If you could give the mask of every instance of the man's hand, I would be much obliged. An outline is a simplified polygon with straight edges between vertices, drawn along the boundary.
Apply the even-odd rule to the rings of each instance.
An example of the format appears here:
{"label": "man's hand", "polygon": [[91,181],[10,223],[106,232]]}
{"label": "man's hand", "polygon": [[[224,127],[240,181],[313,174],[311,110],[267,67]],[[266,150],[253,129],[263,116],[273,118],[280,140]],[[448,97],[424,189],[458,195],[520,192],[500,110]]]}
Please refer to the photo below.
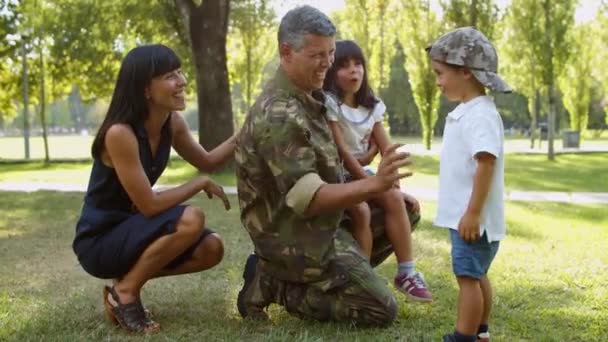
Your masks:
{"label": "man's hand", "polygon": [[462,239],[467,242],[470,243],[474,242],[479,239],[480,235],[480,217],[478,214],[466,212],[460,220],[458,227],[459,234]]}
{"label": "man's hand", "polygon": [[394,186],[394,184],[403,178],[411,176],[412,172],[399,173],[399,168],[406,166],[411,164],[410,154],[406,152],[399,152],[395,151],[402,145],[398,144],[393,144],[384,152],[377,170],[376,179],[380,182],[382,190],[387,190]]}

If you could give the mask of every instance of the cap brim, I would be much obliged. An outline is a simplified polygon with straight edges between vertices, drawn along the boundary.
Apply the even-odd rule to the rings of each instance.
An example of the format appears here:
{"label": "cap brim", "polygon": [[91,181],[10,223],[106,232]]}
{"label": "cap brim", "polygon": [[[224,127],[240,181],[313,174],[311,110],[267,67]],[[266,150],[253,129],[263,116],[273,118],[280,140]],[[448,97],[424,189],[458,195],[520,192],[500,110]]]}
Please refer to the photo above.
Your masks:
{"label": "cap brim", "polygon": [[499,76],[495,73],[490,71],[486,71],[478,70],[471,69],[472,72],[476,79],[486,87],[493,91],[507,93],[513,92],[512,91],[511,87]]}

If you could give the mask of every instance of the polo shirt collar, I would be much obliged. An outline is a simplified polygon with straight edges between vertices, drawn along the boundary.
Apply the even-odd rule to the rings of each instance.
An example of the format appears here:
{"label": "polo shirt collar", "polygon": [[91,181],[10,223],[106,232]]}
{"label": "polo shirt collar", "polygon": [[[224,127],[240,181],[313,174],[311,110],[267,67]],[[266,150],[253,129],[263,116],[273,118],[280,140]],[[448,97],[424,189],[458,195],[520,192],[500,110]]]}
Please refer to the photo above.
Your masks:
{"label": "polo shirt collar", "polygon": [[481,95],[483,96],[478,96],[464,103],[460,103],[457,107],[448,114],[449,117],[455,120],[458,120],[465,114],[478,104],[485,101],[490,100],[490,97],[486,95]]}

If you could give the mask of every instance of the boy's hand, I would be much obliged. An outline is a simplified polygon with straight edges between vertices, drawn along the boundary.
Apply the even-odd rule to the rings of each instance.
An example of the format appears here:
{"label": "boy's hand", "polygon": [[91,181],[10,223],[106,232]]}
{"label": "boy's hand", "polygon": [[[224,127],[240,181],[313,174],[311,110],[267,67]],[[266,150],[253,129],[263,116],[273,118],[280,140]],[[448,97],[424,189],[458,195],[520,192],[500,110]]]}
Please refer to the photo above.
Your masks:
{"label": "boy's hand", "polygon": [[458,227],[459,234],[462,239],[467,242],[470,243],[474,242],[479,239],[480,225],[480,218],[478,214],[466,212],[460,220]]}

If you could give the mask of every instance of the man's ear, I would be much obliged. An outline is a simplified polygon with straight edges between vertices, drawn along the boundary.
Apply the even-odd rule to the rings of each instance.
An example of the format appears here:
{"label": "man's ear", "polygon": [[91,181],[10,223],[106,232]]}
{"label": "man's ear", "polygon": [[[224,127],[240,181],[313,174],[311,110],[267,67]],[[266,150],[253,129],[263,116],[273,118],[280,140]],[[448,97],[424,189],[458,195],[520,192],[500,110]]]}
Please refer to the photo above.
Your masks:
{"label": "man's ear", "polygon": [[292,54],[293,50],[291,46],[287,43],[284,42],[280,44],[279,49],[279,54],[281,59],[286,59],[284,60],[290,61]]}

